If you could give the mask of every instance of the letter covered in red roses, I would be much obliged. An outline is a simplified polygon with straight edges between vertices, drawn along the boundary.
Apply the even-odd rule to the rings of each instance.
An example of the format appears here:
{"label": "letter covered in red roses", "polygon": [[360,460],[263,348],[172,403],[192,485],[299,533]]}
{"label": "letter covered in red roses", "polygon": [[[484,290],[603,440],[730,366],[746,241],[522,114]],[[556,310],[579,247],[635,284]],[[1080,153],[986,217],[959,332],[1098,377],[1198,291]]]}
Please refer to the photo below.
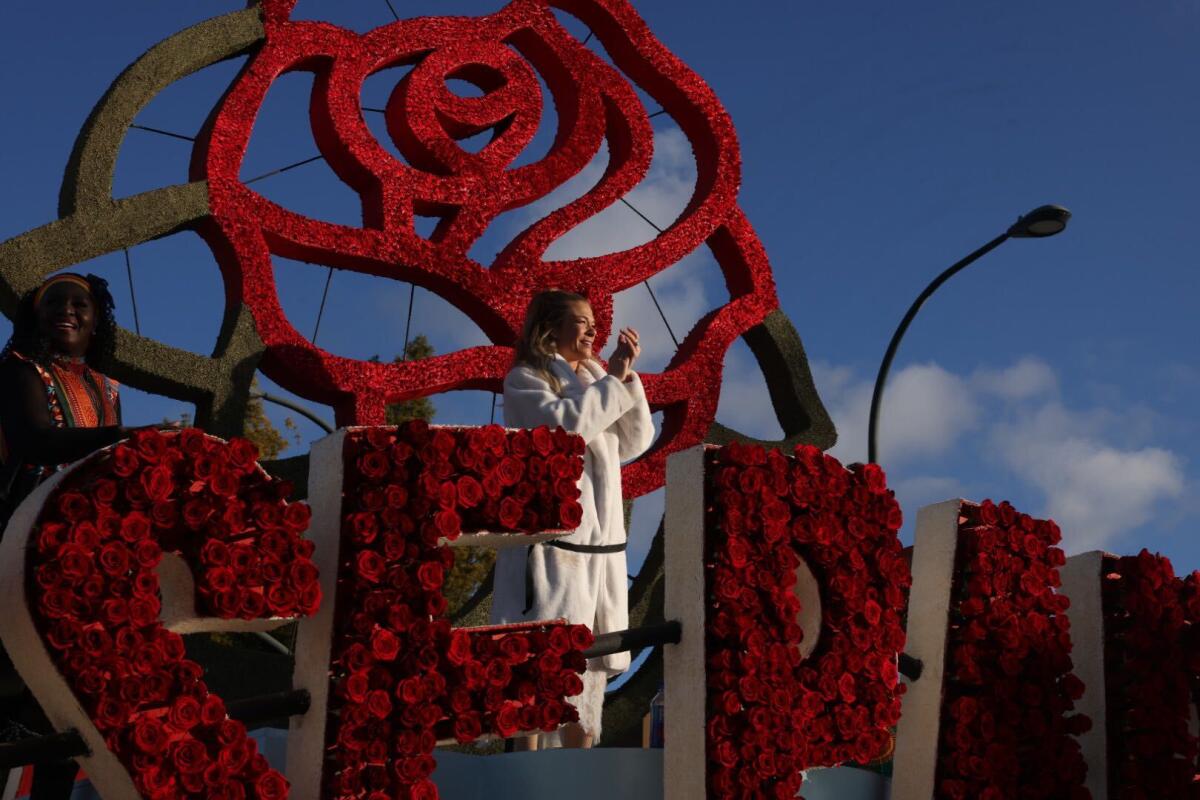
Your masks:
{"label": "letter covered in red roses", "polygon": [[[551,622],[456,630],[447,618],[442,584],[454,561],[452,543],[491,546],[531,543],[568,530],[579,520],[578,488],[558,486],[564,468],[577,478],[582,469],[582,440],[559,431],[432,427],[413,421],[397,428],[354,428],[334,434],[313,446],[310,465],[310,497],[314,510],[313,534],[327,599],[318,614],[300,626],[294,684],[310,691],[313,709],[293,720],[287,770],[294,798],[348,798],[378,792],[387,797],[435,798],[433,749],[438,742],[471,742],[483,736],[508,737],[523,731],[550,731],[578,716],[566,698],[582,691],[583,651],[593,640],[586,626]],[[530,447],[535,437],[546,447]]]}
{"label": "letter covered in red roses", "polygon": [[681,644],[664,649],[666,712],[664,786],[667,798],[795,797],[804,768],[864,762],[885,754],[901,707],[896,659],[905,642],[900,616],[910,578],[897,535],[901,514],[879,468],[873,465],[849,469],[812,447],[799,447],[791,457],[755,446],[732,445],[721,448],[694,448],[669,461],[666,506],[666,616],[683,621]]}
{"label": "letter covered in red roses", "polygon": [[291,488],[261,471],[254,446],[246,440],[221,441],[192,428],[178,433],[147,431],[77,462],[46,481],[18,508],[5,533],[0,564],[5,613],[0,616],[0,633],[12,660],[57,730],[78,730],[91,752],[78,760],[102,797],[284,797],[288,784],[257,750],[242,724],[228,718],[222,699],[206,689],[201,665],[186,659],[180,631],[266,629],[314,612],[322,601],[311,541],[301,538],[310,523],[307,505],[285,501]]}

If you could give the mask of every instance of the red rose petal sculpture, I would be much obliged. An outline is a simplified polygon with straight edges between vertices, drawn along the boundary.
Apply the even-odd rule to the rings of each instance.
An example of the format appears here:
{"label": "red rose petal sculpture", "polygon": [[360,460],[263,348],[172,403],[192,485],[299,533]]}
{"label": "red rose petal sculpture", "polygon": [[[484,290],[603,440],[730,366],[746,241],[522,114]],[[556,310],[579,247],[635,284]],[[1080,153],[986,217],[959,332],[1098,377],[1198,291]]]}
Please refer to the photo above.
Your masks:
{"label": "red rose petal sculpture", "polygon": [[[226,276],[228,303],[246,302],[268,349],[261,367],[275,382],[304,397],[335,406],[338,425],[383,423],[387,403],[453,389],[499,389],[527,303],[534,293],[552,287],[586,294],[598,315],[598,348],[611,328],[613,296],[676,263],[703,244],[711,249],[724,274],[731,301],[699,320],[663,373],[643,375],[650,404],[664,410],[663,433],[655,449],[625,469],[625,496],[634,497],[661,486],[666,455],[703,441],[715,421],[725,351],[735,338],[762,322],[778,305],[769,264],[757,236],[736,203],[740,172],[738,144],[730,119],[709,87],[656,39],[626,0],[515,0],[493,15],[402,20],[361,35],[324,23],[290,20],[294,0],[264,0],[265,39],[205,129],[193,161],[193,179],[207,179],[212,218],[204,230]],[[413,363],[374,363],[337,356],[314,345],[287,321],[274,284],[273,254],[420,284],[466,312],[494,343]],[[316,220],[281,208],[237,178],[258,110],[276,77],[298,69],[316,73],[310,112],[316,141],[328,164],[362,197],[363,225],[356,228]],[[575,14],[588,25],[616,64],[677,120],[697,156],[697,186],[685,211],[655,239],[622,252],[570,261],[543,260],[550,243],[621,199],[645,177],[652,158],[653,136],[646,110],[626,77],[560,26],[552,8]],[[602,179],[585,195],[528,226],[486,267],[466,254],[498,214],[541,199],[585,168],[606,141],[610,160]],[[364,121],[359,94],[367,76],[402,63],[416,65],[397,85],[386,106],[387,129],[405,160],[396,158],[375,139]],[[540,161],[511,166],[536,131],[543,112],[538,75],[550,89],[559,124],[552,148]],[[491,129],[492,141],[476,154],[460,148],[457,140]],[[485,93],[480,97],[459,97],[446,88],[450,78],[469,80]],[[435,215],[441,220],[431,237],[417,235],[413,215]]]}
{"label": "red rose petal sculpture", "polygon": [[[179,433],[139,432],[132,439],[89,456],[43,487],[20,507],[9,530],[8,558],[28,542],[24,566],[9,565],[5,583],[6,615],[0,627],[15,663],[59,732],[75,727],[91,751],[80,759],[97,791],[107,797],[281,798],[287,795],[287,781],[261,756],[242,723],[228,718],[223,700],[207,688],[202,666],[186,657],[181,631],[264,629],[317,612],[322,600],[311,540],[300,538],[310,525],[308,506],[285,501],[291,486],[267,475],[257,464],[257,448],[244,439],[225,442],[189,428]],[[186,566],[164,564],[164,553],[175,553]],[[25,601],[14,599],[24,585]]]}

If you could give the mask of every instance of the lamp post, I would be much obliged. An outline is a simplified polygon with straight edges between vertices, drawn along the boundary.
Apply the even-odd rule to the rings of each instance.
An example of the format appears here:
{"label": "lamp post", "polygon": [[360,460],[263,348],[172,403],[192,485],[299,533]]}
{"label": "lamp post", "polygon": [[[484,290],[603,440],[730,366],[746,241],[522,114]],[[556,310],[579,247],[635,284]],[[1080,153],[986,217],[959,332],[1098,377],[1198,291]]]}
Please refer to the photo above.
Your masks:
{"label": "lamp post", "polygon": [[876,436],[879,412],[885,382],[900,341],[923,303],[943,284],[954,275],[1010,238],[1043,238],[1055,235],[1065,229],[1071,215],[1067,209],[1056,205],[1043,205],[1022,216],[1005,232],[946,269],[925,288],[909,308],[892,337],[882,362],[875,382],[870,409],[868,436],[868,462],[877,463]]}

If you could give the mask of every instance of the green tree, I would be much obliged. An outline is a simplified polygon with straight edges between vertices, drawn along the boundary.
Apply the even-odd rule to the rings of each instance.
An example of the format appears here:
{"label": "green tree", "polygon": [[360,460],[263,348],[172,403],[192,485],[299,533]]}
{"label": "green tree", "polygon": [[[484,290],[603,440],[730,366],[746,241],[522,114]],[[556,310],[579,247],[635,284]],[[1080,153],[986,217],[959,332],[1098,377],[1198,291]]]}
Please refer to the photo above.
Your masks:
{"label": "green tree", "polygon": [[[274,426],[266,414],[262,398],[254,396],[260,391],[256,377],[251,385],[251,395],[247,403],[245,417],[244,436],[258,447],[260,460],[276,459],[289,445],[288,439]],[[295,429],[295,423],[289,418],[285,420],[285,426],[290,431]]]}
{"label": "green tree", "polygon": [[[398,425],[408,420],[419,419],[429,422],[433,420],[436,410],[430,399],[426,397],[420,397],[389,404],[386,409],[386,420],[388,425]],[[412,361],[430,357],[434,354],[434,349],[425,335],[419,334],[408,342],[406,349],[407,358],[400,356],[394,357],[393,362]]]}

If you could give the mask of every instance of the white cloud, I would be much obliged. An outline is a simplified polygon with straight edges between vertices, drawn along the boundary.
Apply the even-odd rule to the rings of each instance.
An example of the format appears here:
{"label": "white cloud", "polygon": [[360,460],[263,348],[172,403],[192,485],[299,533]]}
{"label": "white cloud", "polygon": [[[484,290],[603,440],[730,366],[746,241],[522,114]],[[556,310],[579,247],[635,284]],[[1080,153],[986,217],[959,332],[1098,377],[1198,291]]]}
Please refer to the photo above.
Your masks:
{"label": "white cloud", "polygon": [[[1043,506],[1029,511],[1055,519],[1064,530],[1064,546],[1071,552],[1106,546],[1124,534],[1153,520],[1171,518],[1176,501],[1184,496],[1186,481],[1183,460],[1171,450],[1146,444],[1153,431],[1143,407],[1072,409],[1060,402],[1058,375],[1040,359],[1026,357],[1004,368],[980,368],[964,378],[933,364],[909,365],[893,375],[888,382],[879,429],[880,460],[890,472],[890,482],[910,520],[921,505],[957,496],[972,498],[967,487],[979,487],[979,481],[924,474],[922,467],[934,466],[944,474],[946,456],[957,447],[966,447],[985,455],[991,453],[1007,473],[1042,497]],[[872,381],[849,368],[814,362],[814,379],[840,434],[832,453],[846,463],[864,460]]]}
{"label": "white cloud", "polygon": [[775,440],[783,436],[761,370],[748,347],[738,338],[726,353],[717,418],[719,422],[741,433],[761,439]]}
{"label": "white cloud", "polygon": [[1182,496],[1184,486],[1183,462],[1178,455],[1159,447],[1121,448],[1103,440],[1102,434],[1090,432],[1094,425],[1088,418],[1108,415],[1075,414],[1052,402],[1029,414],[994,427],[990,441],[1008,467],[1045,493],[1046,513],[1064,529],[1064,546],[1072,552],[1104,547],[1123,533],[1150,522],[1162,503]]}
{"label": "white cloud", "polygon": [[1056,395],[1058,391],[1057,377],[1048,364],[1038,358],[1024,357],[1009,367],[997,370],[989,369],[978,369],[971,375],[970,382],[973,387],[984,393],[994,395],[1007,400],[1024,400],[1043,395]]}
{"label": "white cloud", "polygon": [[[886,385],[878,428],[879,459],[882,463],[895,464],[921,457],[943,453],[966,431],[974,427],[979,413],[975,395],[967,381],[932,363],[907,366],[891,375]],[[867,434],[873,381],[859,378],[846,368],[813,362],[814,378],[838,431],[838,443],[831,452],[846,463],[867,460]]]}

